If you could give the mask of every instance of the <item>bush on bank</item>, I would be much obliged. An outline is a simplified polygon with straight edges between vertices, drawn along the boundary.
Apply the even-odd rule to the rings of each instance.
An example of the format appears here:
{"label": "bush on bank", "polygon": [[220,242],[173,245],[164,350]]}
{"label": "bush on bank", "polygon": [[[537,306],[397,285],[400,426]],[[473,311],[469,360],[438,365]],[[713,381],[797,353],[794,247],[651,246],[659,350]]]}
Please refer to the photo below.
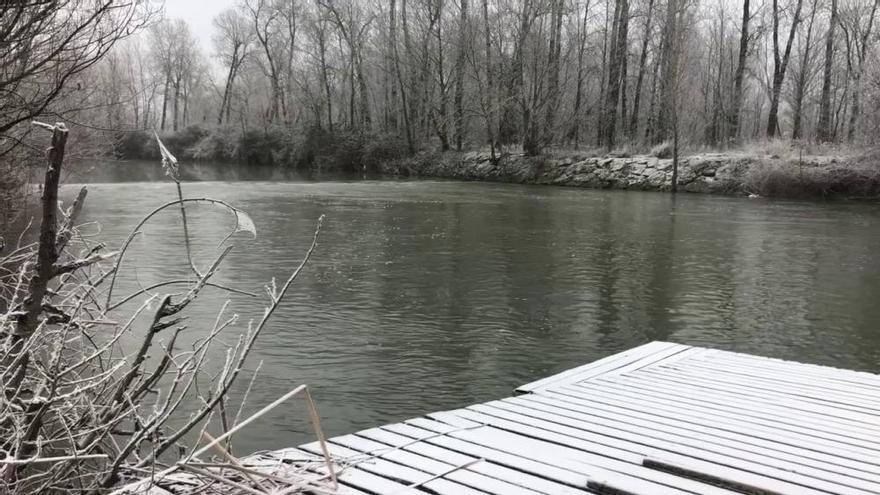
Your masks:
{"label": "bush on bank", "polygon": [[[280,125],[263,129],[242,131],[231,127],[209,127],[198,125],[192,125],[178,131],[163,131],[158,134],[168,148],[180,159],[194,161],[234,162],[259,167],[290,168],[300,170],[351,172],[374,171],[385,161],[401,158],[407,156],[407,147],[405,141],[394,135],[383,133],[367,133],[351,131],[330,131],[319,128],[312,128],[305,131],[292,131]],[[115,153],[119,159],[159,160],[153,134],[147,130],[123,133],[116,142]]]}

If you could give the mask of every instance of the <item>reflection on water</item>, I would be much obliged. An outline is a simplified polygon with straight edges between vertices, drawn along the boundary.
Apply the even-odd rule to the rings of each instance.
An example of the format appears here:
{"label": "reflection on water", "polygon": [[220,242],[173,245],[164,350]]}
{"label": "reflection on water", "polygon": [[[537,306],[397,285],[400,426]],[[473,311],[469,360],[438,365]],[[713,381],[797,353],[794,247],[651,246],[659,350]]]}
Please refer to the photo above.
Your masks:
{"label": "reflection on water", "polygon": [[[653,340],[666,340],[880,372],[880,276],[880,213],[874,205],[775,202],[706,196],[584,190],[489,184],[421,181],[307,182],[205,182],[184,184],[187,195],[220,197],[251,213],[260,235],[254,242],[242,233],[216,281],[262,294],[262,285],[273,277],[286,277],[306,251],[318,215],[326,214],[325,228],[313,259],[262,336],[249,364],[264,363],[249,404],[256,410],[301,383],[310,383],[330,435],[507,395],[520,384]],[[188,277],[178,217],[170,211],[144,231],[129,254],[119,295],[168,277]],[[116,245],[144,213],[175,196],[171,183],[92,184],[84,217],[100,222],[101,235]],[[240,451],[290,446],[309,437],[304,407],[292,402],[247,428],[237,441]],[[193,207],[190,222],[201,264],[208,263],[233,220],[208,207]],[[229,294],[209,289],[189,311],[192,338],[208,329]],[[234,296],[231,307],[243,317],[240,326],[261,313],[261,305],[244,296]]]}

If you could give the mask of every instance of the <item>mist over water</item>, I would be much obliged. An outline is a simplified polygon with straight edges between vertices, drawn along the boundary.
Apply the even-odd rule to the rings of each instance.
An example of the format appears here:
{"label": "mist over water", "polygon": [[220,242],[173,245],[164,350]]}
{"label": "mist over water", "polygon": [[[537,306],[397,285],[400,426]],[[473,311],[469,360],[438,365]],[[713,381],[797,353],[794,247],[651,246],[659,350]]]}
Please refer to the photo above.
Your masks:
{"label": "mist over water", "polygon": [[[258,229],[256,240],[241,232],[232,239],[236,246],[214,281],[261,295],[257,299],[208,288],[188,311],[187,339],[196,339],[211,328],[224,301],[242,317],[237,328],[227,332],[229,343],[249,319],[258,319],[265,301],[263,285],[275,277],[280,284],[304,256],[320,214],[327,215],[317,251],[258,341],[248,367],[263,363],[246,409],[253,412],[302,383],[309,383],[330,436],[510,394],[516,386],[652,340],[665,340],[875,372],[880,371],[880,258],[880,211],[866,203],[775,202],[699,195],[586,190],[551,187],[428,181],[350,181],[293,182],[275,181],[184,182],[186,196],[220,198],[250,213]],[[179,214],[170,209],[151,221],[127,254],[115,299],[162,279],[189,278]],[[116,247],[144,214],[175,197],[173,182],[92,183],[82,220],[99,222],[85,229]],[[237,452],[292,446],[312,438],[303,404],[292,401],[245,429],[236,439]],[[204,205],[187,210],[198,264],[205,267],[234,222],[225,212]],[[78,187],[66,186],[61,196],[69,202]],[[120,311],[121,318],[137,308],[134,302]]]}

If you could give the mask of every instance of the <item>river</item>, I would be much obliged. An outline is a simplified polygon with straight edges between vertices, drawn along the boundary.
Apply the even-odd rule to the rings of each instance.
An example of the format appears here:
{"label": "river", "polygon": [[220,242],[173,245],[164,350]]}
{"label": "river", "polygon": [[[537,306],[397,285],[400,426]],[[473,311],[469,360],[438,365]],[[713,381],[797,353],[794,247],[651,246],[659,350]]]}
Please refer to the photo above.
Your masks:
{"label": "river", "polygon": [[[317,250],[257,344],[248,367],[263,363],[247,407],[253,412],[303,382],[314,392],[326,431],[332,435],[509,395],[516,386],[652,340],[665,340],[876,372],[880,371],[880,210],[874,204],[786,202],[698,195],[610,191],[478,183],[378,180],[310,182],[186,182],[183,191],[190,197],[208,196],[228,201],[251,214],[259,235],[236,234],[231,241],[236,246],[215,281],[263,295],[263,284],[291,273],[309,246],[317,217],[327,215]],[[82,221],[96,221],[83,229],[116,246],[145,213],[176,196],[171,182],[92,183]],[[129,251],[118,294],[170,277],[188,276],[179,214],[171,210],[155,217]],[[235,442],[239,452],[291,446],[311,438],[305,406],[295,402],[281,407],[244,430]],[[266,297],[252,298],[208,288],[188,311],[191,335],[203,335],[227,298],[242,320],[231,336],[242,330],[248,319],[259,317]],[[220,210],[198,206],[188,210],[197,263],[207,265],[234,221]],[[69,200],[77,187],[65,186],[62,196]]]}

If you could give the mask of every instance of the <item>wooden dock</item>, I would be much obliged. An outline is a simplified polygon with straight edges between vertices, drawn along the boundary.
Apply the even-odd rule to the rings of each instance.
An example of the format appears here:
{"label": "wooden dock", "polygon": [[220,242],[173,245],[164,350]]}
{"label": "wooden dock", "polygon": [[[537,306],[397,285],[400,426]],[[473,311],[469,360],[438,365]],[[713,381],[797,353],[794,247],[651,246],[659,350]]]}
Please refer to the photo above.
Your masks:
{"label": "wooden dock", "polygon": [[[687,494],[880,494],[880,376],[876,375],[663,342],[653,342],[520,387],[517,396],[417,418],[329,439],[329,449],[337,460],[341,494],[523,495],[601,493],[622,495]],[[317,458],[321,452],[317,442],[278,452],[273,456],[295,459]]]}

